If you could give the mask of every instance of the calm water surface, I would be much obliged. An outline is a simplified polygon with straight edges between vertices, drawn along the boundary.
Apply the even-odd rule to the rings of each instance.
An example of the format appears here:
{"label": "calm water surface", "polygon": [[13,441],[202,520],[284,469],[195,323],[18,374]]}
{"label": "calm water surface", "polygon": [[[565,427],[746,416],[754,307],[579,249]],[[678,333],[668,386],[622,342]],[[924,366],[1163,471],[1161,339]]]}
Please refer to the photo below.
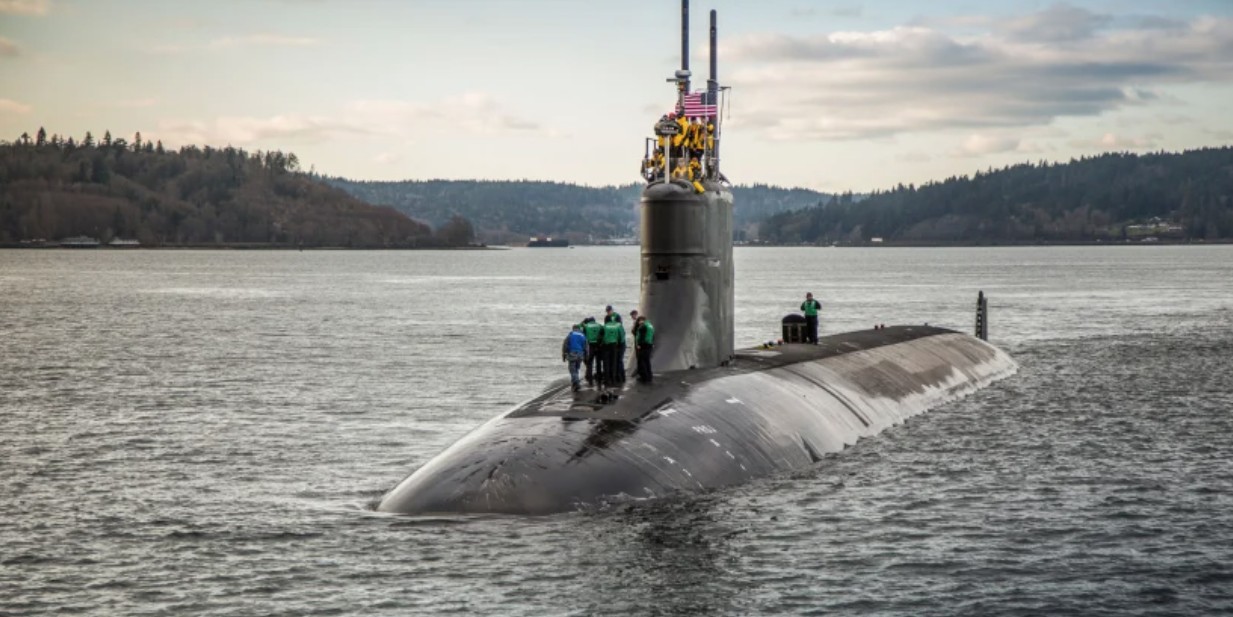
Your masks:
{"label": "calm water surface", "polygon": [[885,324],[926,322],[969,331],[977,289],[991,295],[991,338],[1021,362],[1019,375],[828,458],[809,471],[684,500],[550,517],[415,518],[374,514],[369,507],[380,494],[465,432],[565,375],[558,345],[567,325],[611,303],[626,313],[638,299],[636,247],[457,252],[0,251],[0,614],[185,615],[779,615],[1021,615],[1230,614],[1233,605],[1233,246],[972,249],[737,249],[737,342],[743,347],[776,337],[778,319],[811,290],[823,303],[824,334]]}

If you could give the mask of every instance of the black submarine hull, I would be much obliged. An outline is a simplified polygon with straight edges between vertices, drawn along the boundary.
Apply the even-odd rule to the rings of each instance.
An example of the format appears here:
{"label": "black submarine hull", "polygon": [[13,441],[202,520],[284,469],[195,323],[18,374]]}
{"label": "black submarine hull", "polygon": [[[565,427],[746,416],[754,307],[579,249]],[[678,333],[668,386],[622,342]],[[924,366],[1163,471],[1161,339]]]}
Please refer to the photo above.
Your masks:
{"label": "black submarine hull", "polygon": [[930,326],[902,326],[823,337],[818,345],[785,345],[773,348],[740,350],[727,366],[662,373],[654,384],[630,384],[615,403],[599,404],[593,392],[572,393],[565,381],[550,387],[540,395],[477,428],[406,478],[381,498],[377,511],[409,514],[464,513],[547,514],[736,485],[776,473],[804,468],[832,453],[938,405],[952,401],[1017,371],[1017,364],[1004,352],[973,336]]}

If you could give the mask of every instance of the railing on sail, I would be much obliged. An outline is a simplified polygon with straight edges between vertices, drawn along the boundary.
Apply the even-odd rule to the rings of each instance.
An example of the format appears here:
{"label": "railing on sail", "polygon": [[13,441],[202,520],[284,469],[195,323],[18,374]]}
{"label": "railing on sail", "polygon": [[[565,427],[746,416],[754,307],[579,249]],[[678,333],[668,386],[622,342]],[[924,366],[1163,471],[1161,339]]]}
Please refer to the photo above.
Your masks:
{"label": "railing on sail", "polygon": [[[685,111],[684,94],[679,94],[676,108],[671,117],[666,113],[654,126],[655,137],[647,137],[644,142],[644,154],[642,162],[642,174],[647,183],[675,178],[683,178],[689,181],[727,181],[720,172],[719,146],[721,141],[723,100],[728,88],[716,90],[715,102],[707,104],[715,110],[714,115],[686,115],[688,137],[682,139],[680,144],[674,146],[673,142],[683,131],[677,120]],[[702,148],[693,148],[690,139],[701,141]],[[702,131],[701,137],[694,136],[693,131]]]}

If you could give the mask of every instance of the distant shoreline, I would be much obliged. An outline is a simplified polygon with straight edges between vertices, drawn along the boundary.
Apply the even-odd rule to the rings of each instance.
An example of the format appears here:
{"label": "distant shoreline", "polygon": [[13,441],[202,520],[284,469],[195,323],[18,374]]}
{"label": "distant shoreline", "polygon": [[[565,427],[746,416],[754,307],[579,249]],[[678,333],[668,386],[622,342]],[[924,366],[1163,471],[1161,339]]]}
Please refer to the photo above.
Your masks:
{"label": "distant shoreline", "polygon": [[285,245],[245,243],[227,244],[134,246],[111,247],[103,244],[87,247],[69,247],[52,244],[36,245],[16,243],[0,243],[0,249],[39,250],[48,250],[91,251],[96,250],[126,252],[131,251],[164,250],[211,250],[308,251],[391,250],[453,250],[470,251],[503,250],[509,247],[469,246],[450,247],[446,246],[422,247],[379,247],[307,246],[302,247]]}
{"label": "distant shoreline", "polygon": [[[33,250],[53,250],[58,249],[75,251],[90,250],[119,251],[178,250],[300,251],[498,251],[530,247],[497,245],[491,246],[380,247],[308,246],[301,247],[278,244],[245,243],[223,244],[202,244],[114,247],[103,244],[90,247],[69,247],[52,244],[35,245],[19,243],[0,243],[0,249]],[[734,248],[976,248],[1021,247],[1116,246],[1204,246],[1233,244],[1233,239],[1219,239],[1208,241],[1184,241],[1180,240],[1147,242],[1141,241],[1106,242],[1097,241],[1075,242],[1043,242],[997,243],[968,242],[942,243],[885,242],[877,244],[852,244],[830,245],[753,243],[735,244]],[[591,247],[640,246],[636,244],[628,245],[581,244],[569,247]]]}
{"label": "distant shoreline", "polygon": [[1141,241],[1060,241],[1008,242],[1003,243],[983,242],[955,242],[951,243],[929,242],[886,242],[875,244],[847,244],[833,245],[756,243],[738,244],[737,247],[756,247],[781,248],[785,247],[806,248],[994,248],[1003,247],[1098,246],[1196,246],[1233,244],[1233,239],[1218,239],[1209,241],[1187,241],[1183,240],[1146,242]]}

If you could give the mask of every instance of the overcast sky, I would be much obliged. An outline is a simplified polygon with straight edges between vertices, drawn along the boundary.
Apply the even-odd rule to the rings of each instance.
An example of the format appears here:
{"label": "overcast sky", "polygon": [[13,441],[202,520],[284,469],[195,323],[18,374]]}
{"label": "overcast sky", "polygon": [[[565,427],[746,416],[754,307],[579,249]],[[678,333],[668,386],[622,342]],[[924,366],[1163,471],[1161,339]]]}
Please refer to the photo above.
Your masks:
{"label": "overcast sky", "polygon": [[[666,81],[680,61],[678,0],[581,1],[577,0],[214,0],[206,3],[147,0],[0,0],[0,140],[39,129],[80,138],[87,130],[132,138],[134,131],[172,146],[194,143],[292,151],[319,172],[361,179],[543,179],[598,185],[635,182],[644,138],[675,97]],[[696,86],[705,81],[707,9],[719,9],[720,80],[732,88],[724,129],[724,171],[733,181],[860,191],[943,178],[1029,160],[1061,161],[1107,151],[1172,151],[1233,143],[1233,0],[945,1],[694,0],[691,31]]]}

